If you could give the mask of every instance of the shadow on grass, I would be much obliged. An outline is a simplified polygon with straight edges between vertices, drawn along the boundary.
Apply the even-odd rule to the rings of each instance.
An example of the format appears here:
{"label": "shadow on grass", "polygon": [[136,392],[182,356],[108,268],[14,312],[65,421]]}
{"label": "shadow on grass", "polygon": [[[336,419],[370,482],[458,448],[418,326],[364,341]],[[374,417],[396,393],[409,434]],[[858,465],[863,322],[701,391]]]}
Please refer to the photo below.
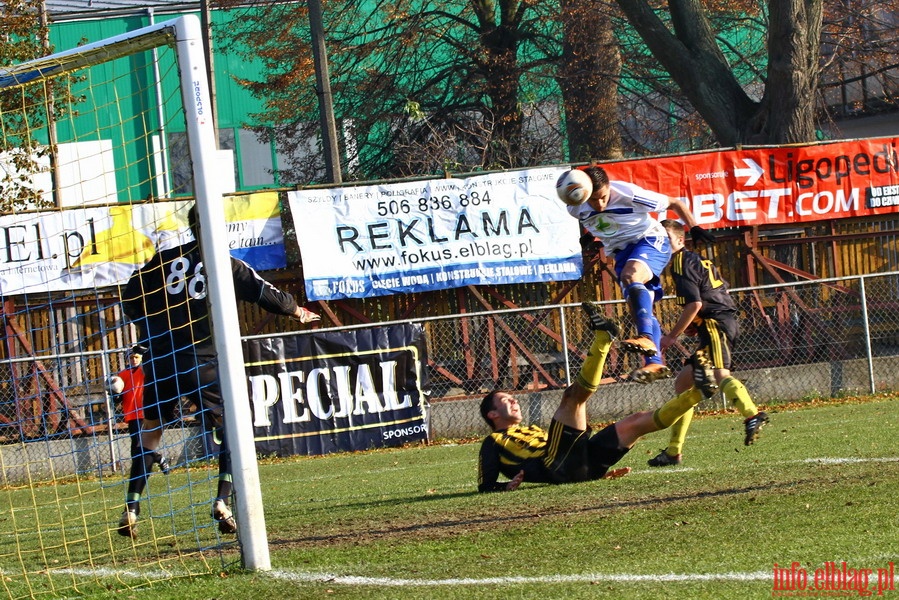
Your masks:
{"label": "shadow on grass", "polygon": [[[292,538],[270,538],[270,545],[285,547],[315,544],[338,544],[345,541],[381,540],[396,537],[407,539],[411,536],[431,537],[437,535],[468,533],[479,530],[499,528],[511,525],[521,526],[524,522],[570,516],[645,508],[657,508],[677,503],[712,498],[728,498],[757,493],[778,493],[802,483],[794,480],[789,482],[764,484],[742,487],[700,491],[662,497],[657,496],[623,501],[611,499],[597,503],[591,501],[589,506],[566,507],[562,506],[543,507],[538,511],[519,512],[513,504],[501,512],[479,504],[478,508],[490,514],[475,517],[463,516],[424,522],[394,523],[373,529],[370,522],[360,523],[365,528],[329,532]],[[405,500],[410,506],[409,515],[417,514],[412,508],[416,502],[449,499],[468,496],[477,496],[478,492],[424,495]],[[375,502],[363,502],[343,506],[366,507],[382,506],[387,502],[383,500]]]}

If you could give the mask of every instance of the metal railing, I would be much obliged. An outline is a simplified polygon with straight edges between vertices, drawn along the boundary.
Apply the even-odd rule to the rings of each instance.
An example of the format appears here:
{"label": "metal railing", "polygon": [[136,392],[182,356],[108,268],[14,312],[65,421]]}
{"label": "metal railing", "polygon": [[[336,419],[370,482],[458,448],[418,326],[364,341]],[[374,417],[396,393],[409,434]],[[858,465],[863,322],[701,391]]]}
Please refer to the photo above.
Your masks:
{"label": "metal railing", "polygon": [[[760,404],[809,398],[885,392],[899,388],[899,272],[732,289],[732,294],[740,310],[741,337],[733,350],[732,370]],[[428,348],[428,374],[431,391],[432,438],[453,437],[483,431],[474,403],[486,392],[497,388],[518,392],[525,400],[534,399],[533,418],[544,417],[580,368],[592,337],[579,304],[564,304],[414,319],[425,329]],[[104,383],[109,375],[122,367],[125,344],[121,352],[72,352],[0,361],[0,435],[5,443],[85,436],[103,436],[105,443],[123,434],[122,419],[111,402]],[[590,413],[592,419],[613,418],[658,404],[670,397],[673,385],[670,379],[645,386],[629,381],[628,373],[639,366],[638,359],[613,347],[606,363],[603,382]],[[666,353],[666,361],[675,372],[695,348],[695,339],[684,338]],[[673,323],[680,311],[672,297],[664,297],[656,306],[663,326]],[[602,302],[605,311],[620,320],[626,333],[633,325],[623,301]],[[723,405],[719,395],[711,400],[716,409]],[[369,324],[332,330],[373,327]]]}

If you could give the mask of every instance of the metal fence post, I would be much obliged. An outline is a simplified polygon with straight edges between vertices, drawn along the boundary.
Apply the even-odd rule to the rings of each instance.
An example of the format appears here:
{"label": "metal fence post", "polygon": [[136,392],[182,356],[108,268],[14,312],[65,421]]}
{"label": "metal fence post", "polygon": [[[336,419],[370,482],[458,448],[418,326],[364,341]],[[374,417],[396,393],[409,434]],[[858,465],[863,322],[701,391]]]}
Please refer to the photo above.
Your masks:
{"label": "metal fence post", "polygon": [[566,386],[571,386],[570,363],[568,353],[568,348],[567,325],[564,307],[559,306],[560,318],[562,350]]}
{"label": "metal fence post", "polygon": [[867,303],[865,281],[865,276],[860,276],[860,297],[865,347],[868,366],[869,384],[870,393],[874,394],[876,390],[875,385],[871,336],[869,322],[869,317],[867,307]]}

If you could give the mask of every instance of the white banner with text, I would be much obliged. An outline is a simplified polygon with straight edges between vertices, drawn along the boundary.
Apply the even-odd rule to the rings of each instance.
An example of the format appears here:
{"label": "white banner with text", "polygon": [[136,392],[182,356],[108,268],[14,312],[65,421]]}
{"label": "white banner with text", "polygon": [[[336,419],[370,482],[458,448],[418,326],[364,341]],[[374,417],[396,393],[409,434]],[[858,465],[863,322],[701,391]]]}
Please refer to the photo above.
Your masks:
{"label": "white banner with text", "polygon": [[[169,201],[150,204],[95,206],[44,212],[31,212],[0,216],[0,296],[98,289],[123,284],[159,250],[189,242],[193,238],[187,226],[187,213],[193,201]],[[225,198],[224,205],[230,253],[258,270],[268,270],[287,266],[278,195],[275,191]]]}
{"label": "white banner with text", "polygon": [[583,267],[578,224],[567,212],[555,193],[555,180],[568,168],[554,167],[474,176],[463,179],[447,179],[328,189],[294,191],[288,194],[302,256],[307,298],[313,300],[356,298],[461,287],[466,285],[503,284],[579,279]]}

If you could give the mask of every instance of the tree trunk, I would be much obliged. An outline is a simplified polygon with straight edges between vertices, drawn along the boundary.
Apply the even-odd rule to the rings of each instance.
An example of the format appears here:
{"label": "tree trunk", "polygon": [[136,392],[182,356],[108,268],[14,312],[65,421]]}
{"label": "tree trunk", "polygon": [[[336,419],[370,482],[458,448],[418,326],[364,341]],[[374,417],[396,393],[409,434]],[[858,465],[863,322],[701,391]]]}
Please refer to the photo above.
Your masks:
{"label": "tree trunk", "polygon": [[481,66],[486,84],[486,94],[490,100],[490,108],[492,112],[492,135],[488,143],[485,163],[488,168],[508,168],[520,166],[522,126],[523,120],[519,99],[521,73],[518,62],[518,29],[523,8],[518,0],[505,0],[499,3],[500,7],[498,23],[493,2],[478,0],[472,2],[478,21],[481,45],[484,56]]}
{"label": "tree trunk", "polygon": [[772,0],[769,4],[768,62],[767,83],[764,96],[754,118],[748,121],[743,138],[747,143],[768,144],[779,144],[815,141],[815,97],[818,84],[820,44],[823,5],[822,0]]}
{"label": "tree trunk", "polygon": [[490,56],[485,70],[486,88],[492,111],[492,133],[488,143],[486,163],[489,168],[510,168],[519,166],[523,118],[519,102],[519,77],[515,48],[494,47],[485,48]]}
{"label": "tree trunk", "polygon": [[670,0],[669,5],[673,32],[666,27],[645,0],[616,0],[651,51],[704,119],[721,145],[730,146],[748,143],[756,144],[809,142],[815,139],[814,112],[822,13],[822,0],[769,0],[770,27],[769,38],[768,76],[762,101],[755,101],[747,95],[717,44],[709,21],[700,0]]}
{"label": "tree trunk", "polygon": [[590,0],[562,0],[563,52],[558,79],[564,107],[570,161],[575,162],[586,162],[596,159],[614,159],[623,157],[618,108],[618,83],[622,66],[619,48],[608,16]]}

